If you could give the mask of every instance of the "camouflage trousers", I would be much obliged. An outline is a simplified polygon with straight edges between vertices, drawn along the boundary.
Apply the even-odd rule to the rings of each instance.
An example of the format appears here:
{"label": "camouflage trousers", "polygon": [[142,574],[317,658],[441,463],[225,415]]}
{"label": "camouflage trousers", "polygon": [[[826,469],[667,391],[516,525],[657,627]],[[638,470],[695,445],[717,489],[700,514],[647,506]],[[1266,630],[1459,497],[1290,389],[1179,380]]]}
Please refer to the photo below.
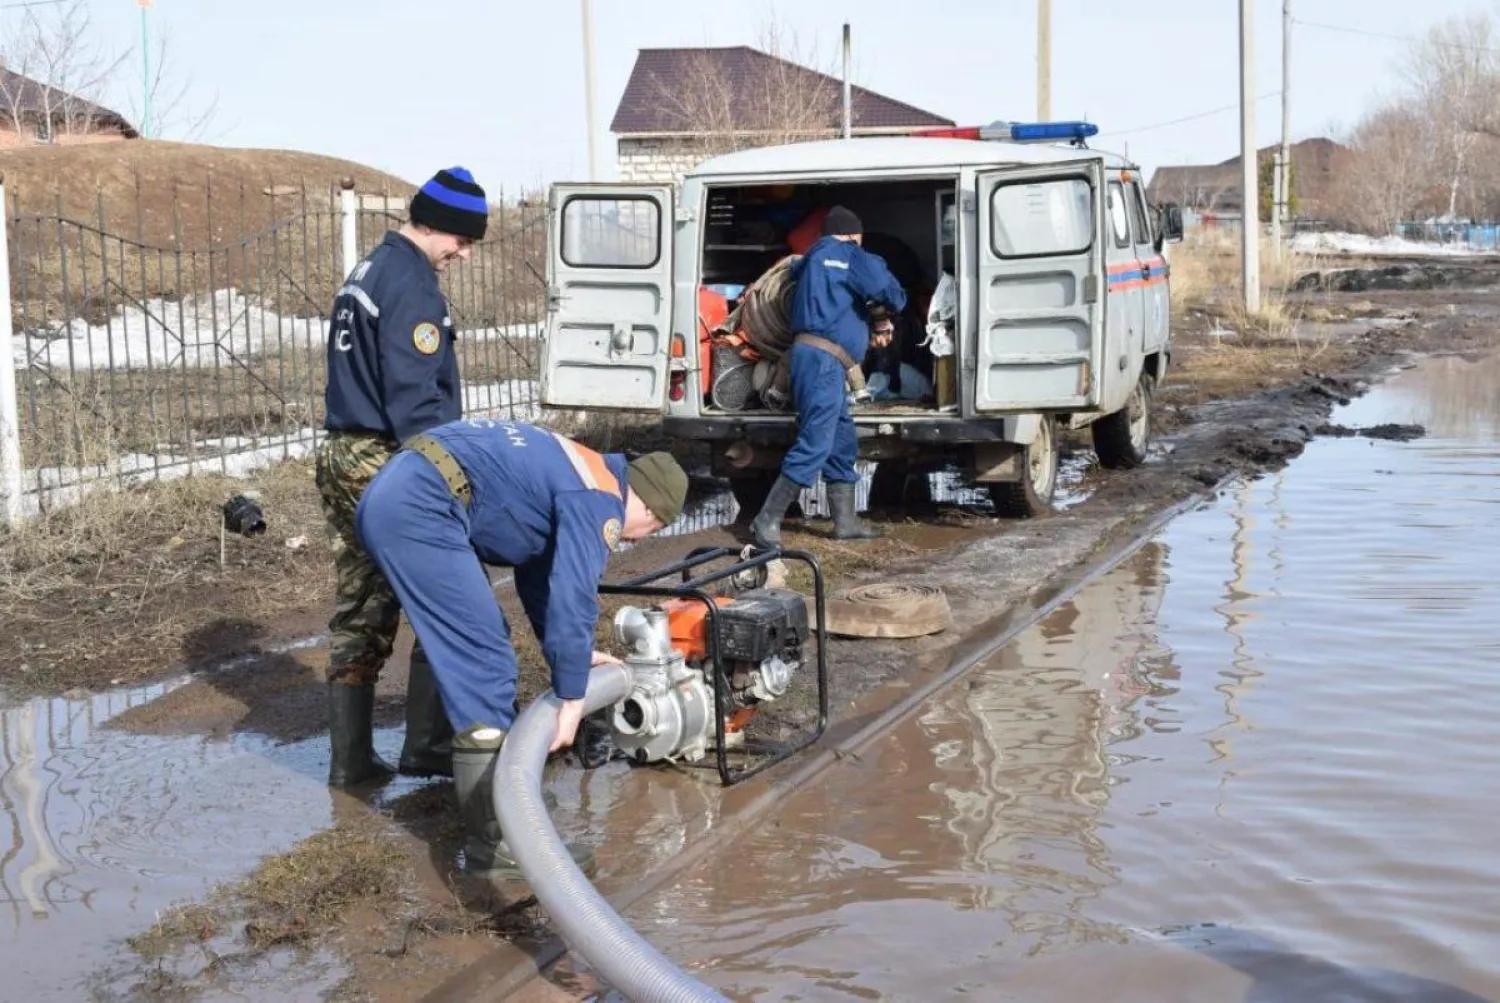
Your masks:
{"label": "camouflage trousers", "polygon": [[[335,562],[336,578],[335,612],[330,621],[331,650],[327,681],[353,685],[374,683],[392,652],[400,620],[400,606],[390,586],[359,543],[355,529],[355,513],[361,495],[380,468],[397,452],[398,444],[392,440],[368,434],[330,432],[316,455],[316,480]],[[418,645],[414,645],[412,659],[424,658]]]}

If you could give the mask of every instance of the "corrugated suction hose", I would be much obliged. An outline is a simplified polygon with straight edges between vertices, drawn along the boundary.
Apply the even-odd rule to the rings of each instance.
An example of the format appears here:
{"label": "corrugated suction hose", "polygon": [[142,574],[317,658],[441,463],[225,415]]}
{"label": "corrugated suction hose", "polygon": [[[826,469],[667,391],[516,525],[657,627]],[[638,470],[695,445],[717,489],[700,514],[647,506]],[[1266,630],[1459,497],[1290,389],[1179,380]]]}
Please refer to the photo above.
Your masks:
{"label": "corrugated suction hose", "polygon": [[[493,796],[499,821],[512,854],[540,902],[567,941],[619,992],[640,1003],[691,1003],[725,1000],[722,995],[678,969],[620,918],[572,860],[542,801],[542,774],[555,731],[559,699],[549,690],[520,713],[507,737],[494,772]],[[585,715],[614,704],[629,695],[632,684],[631,670],[619,663],[592,669],[585,698]]]}

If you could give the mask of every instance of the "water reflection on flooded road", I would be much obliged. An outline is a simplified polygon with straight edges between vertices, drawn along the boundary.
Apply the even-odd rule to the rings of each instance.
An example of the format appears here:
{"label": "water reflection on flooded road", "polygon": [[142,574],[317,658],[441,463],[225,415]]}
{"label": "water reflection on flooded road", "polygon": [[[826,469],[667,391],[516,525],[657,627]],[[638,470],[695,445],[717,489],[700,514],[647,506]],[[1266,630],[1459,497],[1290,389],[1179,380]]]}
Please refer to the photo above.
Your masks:
{"label": "water reflection on flooded road", "polygon": [[628,914],[635,927],[672,956],[736,998],[1086,1000],[1500,1000],[1500,921],[1492,904],[1500,873],[1492,822],[1500,795],[1500,744],[1493,739],[1500,698],[1500,599],[1493,570],[1500,546],[1500,363],[1440,359],[1405,374],[1334,416],[1342,424],[1423,423],[1431,433],[1417,442],[1321,439],[1282,473],[1242,486],[1175,522],[1134,556],[863,753],[786,802],[767,825]]}

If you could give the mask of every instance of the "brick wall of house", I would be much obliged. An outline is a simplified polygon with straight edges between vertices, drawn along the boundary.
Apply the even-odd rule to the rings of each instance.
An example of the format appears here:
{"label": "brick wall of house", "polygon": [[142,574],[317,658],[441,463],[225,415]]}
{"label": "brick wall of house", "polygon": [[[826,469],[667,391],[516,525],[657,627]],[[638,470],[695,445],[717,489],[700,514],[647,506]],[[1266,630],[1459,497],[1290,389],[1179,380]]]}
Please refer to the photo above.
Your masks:
{"label": "brick wall of house", "polygon": [[[78,145],[120,141],[126,138],[119,132],[102,132],[75,134],[63,134],[56,137],[55,141],[56,145]],[[42,145],[30,131],[22,134],[9,127],[0,127],[0,149],[14,149]]]}
{"label": "brick wall of house", "polygon": [[685,141],[666,138],[626,138],[618,140],[617,164],[620,180],[626,182],[665,182],[680,183],[683,175],[698,163],[701,158]]}

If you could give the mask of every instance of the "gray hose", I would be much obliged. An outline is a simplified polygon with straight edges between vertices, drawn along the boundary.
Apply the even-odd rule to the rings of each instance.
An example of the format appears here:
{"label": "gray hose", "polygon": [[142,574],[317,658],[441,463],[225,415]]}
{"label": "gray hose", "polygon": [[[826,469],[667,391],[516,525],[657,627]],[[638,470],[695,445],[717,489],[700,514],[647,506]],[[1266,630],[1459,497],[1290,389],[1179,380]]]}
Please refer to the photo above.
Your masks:
{"label": "gray hose", "polygon": [[[607,903],[572,860],[541,799],[541,776],[555,732],[559,701],[550,689],[519,715],[506,738],[495,769],[493,793],[496,812],[512,854],[540,902],[563,935],[613,987],[639,1003],[693,1003],[726,999],[680,970],[628,926]],[[612,664],[592,669],[585,698],[585,715],[618,702],[630,694],[632,675],[624,665]]]}

